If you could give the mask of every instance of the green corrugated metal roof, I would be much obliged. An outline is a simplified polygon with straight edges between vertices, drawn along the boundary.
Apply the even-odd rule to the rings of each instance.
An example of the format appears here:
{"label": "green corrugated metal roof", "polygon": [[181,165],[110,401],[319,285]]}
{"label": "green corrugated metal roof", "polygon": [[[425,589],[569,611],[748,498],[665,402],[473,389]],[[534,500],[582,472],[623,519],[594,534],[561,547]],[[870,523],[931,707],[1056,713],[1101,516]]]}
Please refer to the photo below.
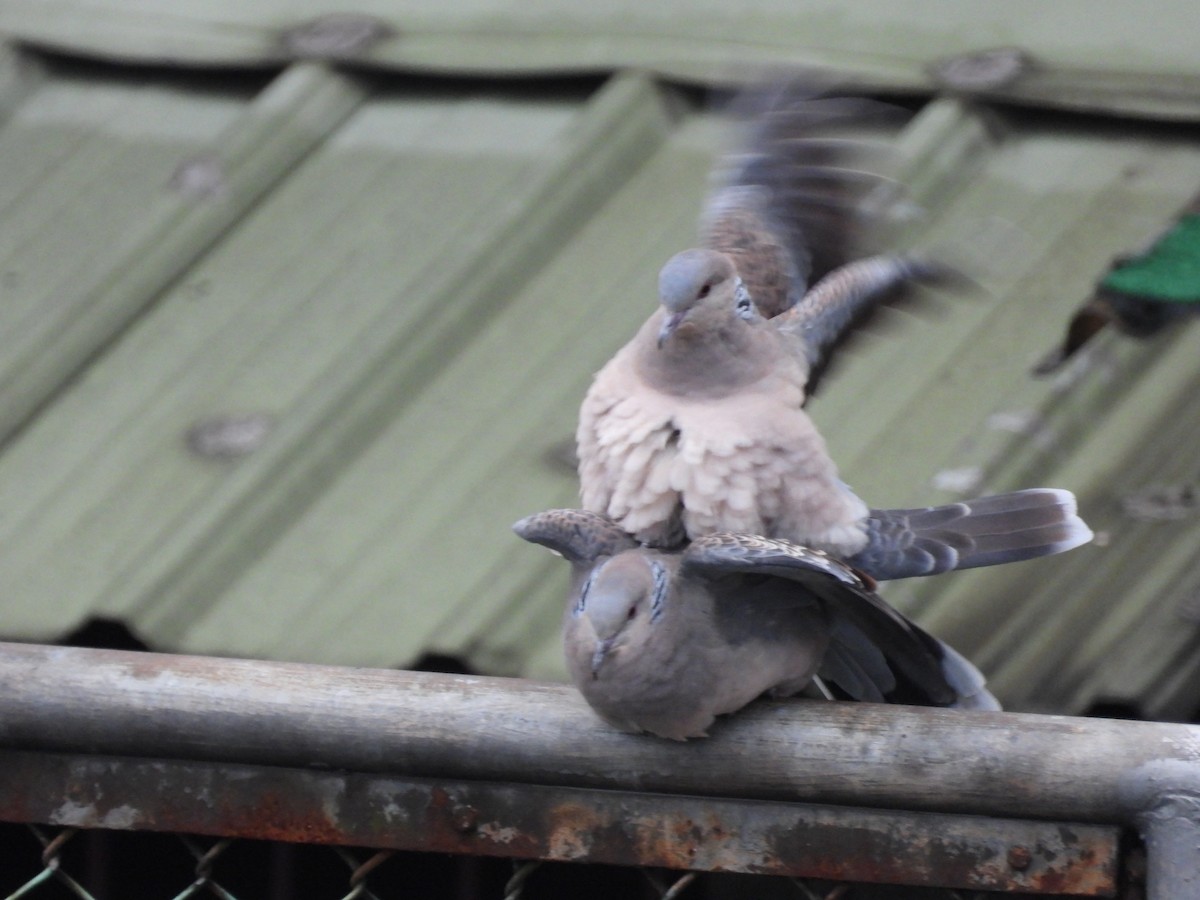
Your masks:
{"label": "green corrugated metal roof", "polygon": [[[1002,5],[984,0],[890,0],[850,3],[839,0],[705,0],[652,4],[634,0],[593,4],[546,0],[479,0],[449,4],[435,0],[297,0],[250,3],[221,0],[179,0],[168,7],[117,0],[10,0],[0,11],[0,29],[42,46],[124,59],[234,65],[277,64],[314,55],[391,68],[456,73],[503,74],[603,72],[632,67],[690,79],[737,78],[763,66],[814,67],[868,87],[928,91],[947,84],[1042,103],[1197,118],[1200,112],[1200,67],[1193,40],[1200,18],[1192,0],[1162,0],[1127,8],[1078,0],[1010,0]],[[1014,66],[1007,51],[1015,48],[1022,61]]]}
{"label": "green corrugated metal roof", "polygon": [[[95,615],[120,620],[157,649],[372,665],[401,665],[439,651],[491,672],[559,675],[557,628],[566,568],[508,534],[508,523],[538,508],[571,503],[577,488],[563,454],[588,377],[650,312],[660,262],[692,241],[708,167],[730,138],[722,121],[651,74],[619,74],[603,83],[433,81],[298,62],[277,75],[112,68],[6,48],[0,58],[0,335],[0,597],[0,636],[53,641]],[[1027,485],[1071,487],[1102,540],[1062,558],[887,587],[888,595],[981,664],[1014,707],[1079,711],[1100,700],[1133,704],[1159,715],[1188,714],[1197,704],[1197,518],[1137,522],[1120,501],[1130,492],[1196,480],[1200,332],[1184,330],[1144,344],[1106,335],[1055,380],[1028,375],[1116,255],[1139,249],[1169,225],[1200,189],[1200,147],[1188,129],[1013,109],[949,98],[929,102],[895,138],[924,214],[904,236],[962,258],[987,289],[976,296],[936,296],[912,315],[896,312],[890,333],[856,343],[811,407],[849,481],[875,505],[905,505]],[[278,59],[278,34],[331,8],[198,4],[169,18],[123,4],[12,4],[0,12],[0,28],[75,52],[227,62],[243,44],[260,63]],[[853,13],[814,15],[809,44],[826,54],[857,41],[847,66],[896,90],[929,85],[903,72],[962,49],[1017,43],[1056,65],[1037,69],[1075,103],[1060,77],[1081,47],[1112,39],[1107,21],[1068,41],[1016,17],[967,5],[895,38],[894,69],[865,63],[880,32]],[[551,5],[388,9],[399,36],[377,43],[380,66],[433,65],[404,55],[443,47],[438,69],[521,68],[466,51],[526,36],[528,70],[577,45],[587,20]],[[732,26],[714,9],[691,4],[687,28],[632,10],[570,68],[617,68],[637,52],[668,59],[682,35],[699,48],[691,63],[728,51],[728,33],[785,47],[803,25],[798,6],[761,9],[764,24]],[[1133,94],[1108,87],[1193,78],[1194,60],[1149,55],[1149,25],[1130,26],[1089,101],[1124,110]],[[118,10],[95,34],[75,28],[78,23]],[[936,44],[934,28],[954,31],[956,42]]]}

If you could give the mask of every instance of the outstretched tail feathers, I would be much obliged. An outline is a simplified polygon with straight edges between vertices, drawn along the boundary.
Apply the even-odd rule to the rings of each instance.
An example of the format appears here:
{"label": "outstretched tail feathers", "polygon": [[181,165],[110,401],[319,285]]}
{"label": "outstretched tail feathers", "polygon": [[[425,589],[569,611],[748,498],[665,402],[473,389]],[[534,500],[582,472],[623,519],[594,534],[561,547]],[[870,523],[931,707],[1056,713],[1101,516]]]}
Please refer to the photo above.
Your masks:
{"label": "outstretched tail feathers", "polygon": [[1077,514],[1075,498],[1069,491],[1053,489],[1032,489],[987,497],[962,503],[916,509],[872,510],[867,522],[869,544],[847,562],[878,580],[889,580],[1013,562],[1060,553],[1091,541],[1093,532]]}

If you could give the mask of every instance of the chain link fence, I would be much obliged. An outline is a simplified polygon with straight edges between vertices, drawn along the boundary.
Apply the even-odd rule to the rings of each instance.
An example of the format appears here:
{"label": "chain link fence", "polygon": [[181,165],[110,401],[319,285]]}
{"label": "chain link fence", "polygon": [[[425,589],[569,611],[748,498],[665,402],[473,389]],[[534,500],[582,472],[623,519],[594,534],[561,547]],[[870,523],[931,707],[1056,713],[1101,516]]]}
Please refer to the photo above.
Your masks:
{"label": "chain link fence", "polygon": [[[680,897],[712,900],[752,895],[763,900],[983,900],[1000,894],[826,882],[796,878],[673,871],[635,867],[588,866],[538,861],[516,861],[255,841],[26,825],[0,827],[0,885],[7,899],[180,900],[210,896],[224,900],[280,900],[293,897],[320,900],[378,900],[414,896],[463,900],[539,900],[546,897],[618,897],[633,900],[675,900]],[[1138,897],[1132,885],[1122,897]],[[1029,896],[1007,893],[1006,898]]]}

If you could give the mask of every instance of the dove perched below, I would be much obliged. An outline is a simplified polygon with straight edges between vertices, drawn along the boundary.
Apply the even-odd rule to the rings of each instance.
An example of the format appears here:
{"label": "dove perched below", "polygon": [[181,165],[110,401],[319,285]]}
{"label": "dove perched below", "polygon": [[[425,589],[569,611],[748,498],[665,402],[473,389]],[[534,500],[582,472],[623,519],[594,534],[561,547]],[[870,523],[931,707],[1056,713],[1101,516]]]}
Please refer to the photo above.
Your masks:
{"label": "dove perched below", "polygon": [[761,695],[788,696],[805,689],[814,679],[854,700],[900,702],[979,709],[1000,709],[975,666],[885,604],[849,566],[823,553],[782,541],[741,534],[719,533],[700,538],[680,552],[643,548],[607,517],[580,510],[551,510],[522,519],[513,527],[522,538],[551,548],[572,563],[573,580],[563,628],[566,663],[579,690],[598,715],[616,728],[679,740],[704,736],[716,716],[735,712]]}
{"label": "dove perched below", "polygon": [[751,151],[731,161],[725,184],[708,201],[702,228],[706,246],[680,252],[666,263],[659,276],[660,308],[596,376],[582,405],[576,434],[583,508],[610,516],[641,542],[666,549],[720,530],[777,537],[846,557],[867,547],[867,506],[841,481],[824,441],[802,407],[830,351],[882,295],[915,279],[940,276],[939,266],[914,256],[875,256],[843,264],[809,287],[810,276],[840,259],[835,251],[855,220],[855,203],[873,179],[847,164],[858,144],[826,136],[826,129],[874,113],[874,104],[818,99],[763,118],[754,132]]}

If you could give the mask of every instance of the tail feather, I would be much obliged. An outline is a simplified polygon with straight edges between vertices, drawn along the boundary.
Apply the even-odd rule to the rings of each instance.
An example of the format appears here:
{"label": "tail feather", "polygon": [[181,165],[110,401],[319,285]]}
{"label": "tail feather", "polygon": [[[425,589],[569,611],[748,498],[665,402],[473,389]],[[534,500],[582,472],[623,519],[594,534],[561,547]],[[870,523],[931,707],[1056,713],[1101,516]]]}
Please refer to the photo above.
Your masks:
{"label": "tail feather", "polygon": [[1094,533],[1078,515],[1075,498],[1069,491],[1054,489],[1033,489],[981,498],[967,502],[917,509],[873,510],[868,520],[868,546],[846,561],[878,580],[888,580],[1026,560],[1063,552],[1091,541]]}

